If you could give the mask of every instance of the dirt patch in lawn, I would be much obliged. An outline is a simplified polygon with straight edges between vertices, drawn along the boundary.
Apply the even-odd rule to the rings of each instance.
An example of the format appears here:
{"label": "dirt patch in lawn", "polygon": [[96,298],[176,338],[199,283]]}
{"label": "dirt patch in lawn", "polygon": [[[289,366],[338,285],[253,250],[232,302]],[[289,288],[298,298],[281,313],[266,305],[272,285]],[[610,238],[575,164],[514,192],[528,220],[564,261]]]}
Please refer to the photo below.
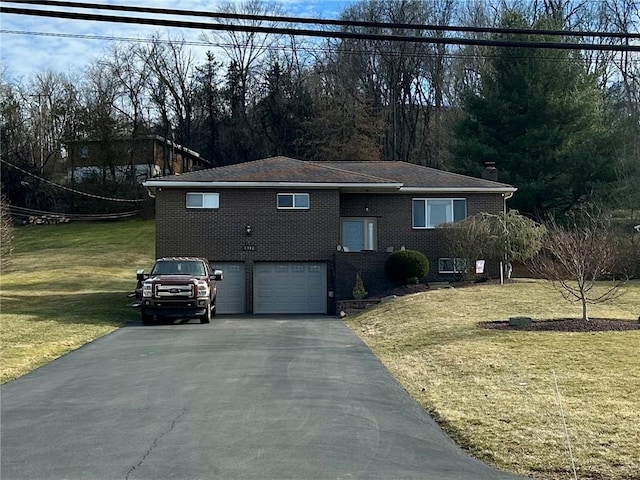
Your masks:
{"label": "dirt patch in lawn", "polygon": [[571,332],[588,332],[640,330],[640,321],[636,320],[612,319],[595,318],[585,321],[581,319],[571,318],[561,318],[563,319],[540,320],[534,320],[530,326],[510,326],[508,321],[503,321],[481,322],[479,326],[489,329],[527,331],[548,331]]}

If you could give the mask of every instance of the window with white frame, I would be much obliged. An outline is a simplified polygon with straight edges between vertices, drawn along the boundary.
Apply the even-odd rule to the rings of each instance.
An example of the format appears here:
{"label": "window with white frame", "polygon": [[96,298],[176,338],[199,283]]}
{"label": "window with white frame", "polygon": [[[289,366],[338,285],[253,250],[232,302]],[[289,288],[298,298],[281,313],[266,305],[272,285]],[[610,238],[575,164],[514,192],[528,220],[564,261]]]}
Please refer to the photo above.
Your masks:
{"label": "window with white frame", "polygon": [[186,194],[186,208],[203,209],[215,209],[219,208],[219,193],[214,193],[190,192]]}
{"label": "window with white frame", "polygon": [[438,272],[443,274],[450,273],[463,273],[466,269],[466,263],[465,259],[459,258],[438,258]]}
{"label": "window with white frame", "polygon": [[463,198],[459,199],[413,198],[413,217],[412,226],[417,229],[422,228],[435,228],[444,224],[456,222],[465,219],[467,215],[467,200]]}
{"label": "window with white frame", "polygon": [[309,201],[309,193],[277,193],[277,209],[309,209],[310,202]]}

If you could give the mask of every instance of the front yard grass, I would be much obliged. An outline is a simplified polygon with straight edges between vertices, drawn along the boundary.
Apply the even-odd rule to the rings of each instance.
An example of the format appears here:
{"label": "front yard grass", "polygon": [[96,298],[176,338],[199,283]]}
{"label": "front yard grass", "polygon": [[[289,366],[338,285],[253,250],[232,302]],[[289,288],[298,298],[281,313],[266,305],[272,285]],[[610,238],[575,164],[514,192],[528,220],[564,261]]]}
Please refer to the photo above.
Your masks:
{"label": "front yard grass", "polygon": [[153,221],[135,221],[114,223],[92,223],[21,227],[15,230],[16,245],[10,268],[3,270],[0,282],[0,358],[0,383],[14,379],[137,318],[137,312],[126,305],[132,300],[126,297],[135,287],[135,269],[152,266],[155,246],[155,225]]}
{"label": "front yard grass", "polygon": [[[500,468],[543,479],[574,479],[560,407],[564,413],[578,479],[640,479],[640,330],[582,333],[488,330],[478,326],[478,322],[507,319],[511,316],[529,316],[535,319],[580,317],[580,306],[566,302],[541,281],[519,280],[514,283],[432,291],[401,297],[347,319],[347,323],[370,347],[416,400],[422,404],[457,442],[477,457]],[[640,281],[627,286],[627,293],[612,304],[591,307],[591,317],[637,320],[640,313]]]}

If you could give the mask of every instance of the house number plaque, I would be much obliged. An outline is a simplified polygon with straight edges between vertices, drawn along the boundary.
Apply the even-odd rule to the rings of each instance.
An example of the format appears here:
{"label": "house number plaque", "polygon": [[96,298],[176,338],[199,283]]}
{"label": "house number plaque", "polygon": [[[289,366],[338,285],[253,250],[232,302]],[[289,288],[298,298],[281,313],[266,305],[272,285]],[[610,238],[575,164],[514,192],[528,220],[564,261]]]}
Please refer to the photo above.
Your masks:
{"label": "house number plaque", "polygon": [[243,245],[243,251],[254,251],[256,250],[256,246],[254,245]]}

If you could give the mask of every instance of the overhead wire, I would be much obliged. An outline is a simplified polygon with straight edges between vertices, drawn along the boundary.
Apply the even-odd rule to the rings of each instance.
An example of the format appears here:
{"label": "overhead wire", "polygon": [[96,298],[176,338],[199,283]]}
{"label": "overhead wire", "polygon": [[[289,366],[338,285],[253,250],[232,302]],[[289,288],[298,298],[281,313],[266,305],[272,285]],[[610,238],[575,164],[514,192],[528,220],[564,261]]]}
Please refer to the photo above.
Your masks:
{"label": "overhead wire", "polygon": [[480,46],[574,50],[586,50],[632,52],[640,51],[640,45],[624,44],[604,44],[534,41],[524,41],[493,39],[486,39],[434,36],[427,37],[411,35],[389,35],[343,31],[314,30],[295,28],[285,28],[272,26],[228,24],[170,20],[165,19],[78,13],[72,12],[17,8],[0,6],[0,11],[5,13],[77,20],[146,25],[207,30],[289,35],[298,36],[393,42]]}
{"label": "overhead wire", "polygon": [[535,29],[489,27],[448,25],[422,24],[397,22],[364,21],[358,20],[313,18],[227,12],[214,12],[120,5],[102,4],[56,0],[9,0],[9,3],[13,3],[44,6],[67,7],[82,9],[117,11],[166,15],[217,18],[231,20],[243,20],[255,22],[263,22],[325,25],[347,27],[359,27],[398,30],[423,30],[480,33],[555,36],[599,37],[631,39],[632,38],[640,39],[640,34],[621,32],[605,32]]}
{"label": "overhead wire", "polygon": [[[0,29],[0,34],[7,34],[61,38],[83,39],[113,42],[145,43],[165,44],[170,45],[176,43],[187,46],[202,47],[209,47],[230,48],[234,46],[229,43],[189,40],[182,38],[177,40],[157,38],[128,37],[109,35],[78,34],[31,31]],[[476,58],[478,54],[466,53],[459,51],[432,52],[428,51],[390,51],[378,50],[374,53],[392,57],[435,58],[436,57],[468,59]],[[329,54],[337,51],[335,47],[323,47],[315,44],[311,46],[268,45],[264,48],[270,51],[301,51],[314,54],[321,53]],[[355,48],[339,51],[343,55],[353,55],[372,54],[370,50]],[[481,54],[482,58],[497,58],[498,55],[485,52]],[[554,57],[547,57],[539,55],[535,58],[546,59],[552,61],[565,61]],[[514,55],[514,58],[532,58],[524,54]],[[640,62],[640,58],[630,60],[631,64]]]}
{"label": "overhead wire", "polygon": [[25,207],[21,207],[8,204],[7,209],[12,216],[33,219],[34,223],[65,223],[65,221],[93,221],[116,220],[134,217],[140,214],[143,210],[136,210],[124,212],[95,214],[84,214],[60,212],[48,211],[33,209]]}

